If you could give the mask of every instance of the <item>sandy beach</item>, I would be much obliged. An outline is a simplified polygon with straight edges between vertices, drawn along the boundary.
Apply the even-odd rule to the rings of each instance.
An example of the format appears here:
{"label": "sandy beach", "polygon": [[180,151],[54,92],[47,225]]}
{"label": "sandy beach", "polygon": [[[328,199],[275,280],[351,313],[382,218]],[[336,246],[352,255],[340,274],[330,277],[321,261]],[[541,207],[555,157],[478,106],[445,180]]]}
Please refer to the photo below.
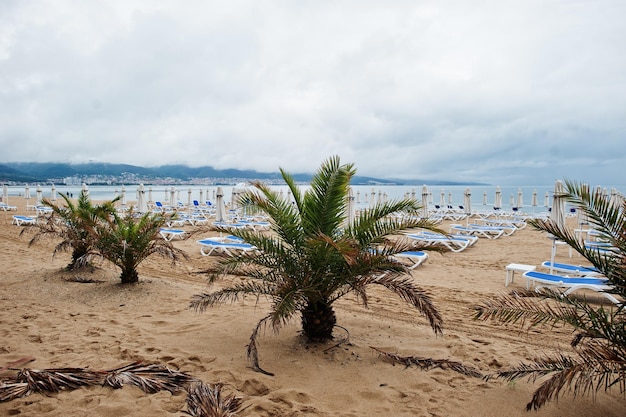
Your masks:
{"label": "sandy beach", "polygon": [[[69,252],[52,256],[55,241],[45,241],[29,247],[30,233],[10,223],[15,212],[0,212],[0,367],[29,356],[35,359],[23,366],[34,369],[77,367],[106,370],[136,361],[160,364],[187,373],[207,383],[224,383],[226,392],[243,398],[242,416],[529,416],[626,416],[626,399],[616,391],[575,398],[568,393],[536,412],[526,413],[525,406],[541,382],[484,380],[441,369],[425,371],[388,362],[370,347],[401,355],[454,360],[475,367],[485,374],[561,349],[568,353],[571,329],[544,329],[527,333],[492,322],[472,321],[472,306],[492,296],[526,284],[519,276],[510,287],[504,287],[506,264],[515,263],[537,265],[550,258],[550,239],[529,227],[497,240],[482,239],[473,247],[459,253],[431,253],[428,261],[411,273],[418,284],[430,292],[444,319],[444,337],[436,337],[425,320],[400,300],[381,289],[372,289],[368,310],[349,297],[336,303],[337,323],[349,331],[349,342],[338,345],[306,345],[299,336],[299,322],[293,322],[276,335],[269,331],[259,339],[260,364],[276,376],[268,376],[251,370],[245,356],[249,336],[258,320],[268,312],[268,304],[251,299],[197,313],[188,308],[191,296],[208,289],[203,275],[197,273],[216,259],[202,256],[196,240],[211,234],[206,232],[173,244],[185,250],[192,260],[173,266],[155,256],[140,266],[140,283],[127,286],[119,284],[119,270],[104,262],[95,271],[76,274],[62,271],[69,261]],[[147,394],[135,387],[116,389],[94,387],[48,395],[34,394],[0,404],[0,416],[183,416],[186,409],[185,392]],[[560,248],[556,259],[572,263],[583,262],[569,257],[566,249]],[[18,214],[27,214],[24,203],[16,198],[9,203],[18,206]],[[82,283],[69,280],[77,275],[97,282]]]}

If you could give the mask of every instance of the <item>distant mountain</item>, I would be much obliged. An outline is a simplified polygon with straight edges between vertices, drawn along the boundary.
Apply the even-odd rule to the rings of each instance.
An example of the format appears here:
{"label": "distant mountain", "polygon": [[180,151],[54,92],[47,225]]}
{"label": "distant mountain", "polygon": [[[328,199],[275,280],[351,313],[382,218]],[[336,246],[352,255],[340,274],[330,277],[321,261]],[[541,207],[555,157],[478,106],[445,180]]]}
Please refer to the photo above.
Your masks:
{"label": "distant mountain", "polygon": [[0,182],[40,182],[44,180],[44,177],[40,177],[30,174],[28,174],[20,170],[5,164],[0,164]]}
{"label": "distant mountain", "polygon": [[[209,166],[197,167],[189,167],[185,165],[165,165],[152,168],[148,168],[125,164],[93,163],[80,164],[19,162],[0,165],[0,182],[43,182],[56,181],[68,177],[96,176],[115,177],[120,178],[132,175],[147,183],[151,180],[170,178],[179,181],[188,181],[201,178],[235,179],[248,180],[272,180],[279,181],[281,177],[280,173],[276,172],[267,173],[250,170],[227,169],[219,170]],[[485,185],[474,183],[470,184],[445,181],[438,181],[385,179],[363,176],[354,176],[352,183],[356,185],[420,185],[426,183],[432,185]],[[305,173],[293,174],[294,179],[299,182],[310,182],[313,174]]]}

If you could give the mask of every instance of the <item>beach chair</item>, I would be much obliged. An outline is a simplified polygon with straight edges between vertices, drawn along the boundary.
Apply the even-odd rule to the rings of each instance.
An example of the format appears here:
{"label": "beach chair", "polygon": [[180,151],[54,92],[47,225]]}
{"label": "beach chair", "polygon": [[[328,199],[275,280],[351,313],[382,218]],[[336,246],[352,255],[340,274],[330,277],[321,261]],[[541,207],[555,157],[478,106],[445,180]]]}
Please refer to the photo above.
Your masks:
{"label": "beach chair", "polygon": [[594,276],[601,275],[601,272],[597,270],[594,266],[590,265],[586,266],[576,265],[563,263],[559,263],[548,261],[543,261],[542,266],[551,270],[570,275],[581,276]]}
{"label": "beach chair", "polygon": [[606,291],[613,289],[606,278],[594,277],[570,277],[543,273],[535,271],[528,271],[522,275],[531,283],[530,284],[535,286],[536,291],[540,290],[544,287],[561,288],[566,290],[561,295],[566,296],[576,291],[584,289],[593,291],[598,293],[616,304],[622,303],[611,294]]}
{"label": "beach chair", "polygon": [[428,246],[443,246],[453,252],[460,252],[464,250],[470,246],[470,241],[466,239],[442,235],[435,236],[423,234],[407,234],[406,236],[410,239],[418,242]]}
{"label": "beach chair", "polygon": [[187,233],[186,231],[181,229],[177,229],[161,228],[159,232],[159,233],[166,241],[170,241],[174,239],[175,238],[177,238],[181,240],[185,239],[187,237]]}
{"label": "beach chair", "polygon": [[460,234],[480,237],[484,237],[490,239],[496,239],[504,235],[504,229],[495,227],[478,227],[470,225],[471,226],[465,226],[458,224],[451,224],[450,227],[451,232],[455,232]]}
{"label": "beach chair", "polygon": [[17,207],[15,206],[7,205],[6,203],[2,202],[0,202],[0,210],[7,211],[17,211]]}
{"label": "beach chair", "polygon": [[13,216],[12,224],[14,224],[18,226],[29,225],[35,225],[37,221],[37,219],[29,216],[17,215],[13,215],[12,218]]}
{"label": "beach chair", "polygon": [[234,255],[258,250],[255,246],[247,243],[237,243],[219,240],[216,238],[208,238],[196,241],[201,245],[200,251],[203,256],[209,256],[214,253],[229,256],[236,256]]}
{"label": "beach chair", "polygon": [[512,227],[518,230],[525,228],[527,225],[526,221],[519,219],[520,220],[512,219],[481,219],[485,226],[504,227],[502,226]]}
{"label": "beach chair", "polygon": [[394,258],[407,260],[409,262],[408,269],[412,270],[419,266],[428,259],[428,253],[421,251],[408,251],[404,252],[401,252],[394,255]]}

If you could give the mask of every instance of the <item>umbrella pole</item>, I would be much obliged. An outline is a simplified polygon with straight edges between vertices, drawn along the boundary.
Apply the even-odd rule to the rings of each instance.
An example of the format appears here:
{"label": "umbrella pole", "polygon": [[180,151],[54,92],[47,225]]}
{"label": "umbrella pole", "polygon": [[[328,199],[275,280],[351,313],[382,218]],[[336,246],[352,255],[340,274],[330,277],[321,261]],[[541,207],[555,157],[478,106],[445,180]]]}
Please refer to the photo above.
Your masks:
{"label": "umbrella pole", "polygon": [[549,273],[552,274],[553,274],[554,267],[553,269],[554,264],[556,255],[557,242],[556,244],[556,237],[553,236],[552,238],[552,242],[551,259],[550,269]]}

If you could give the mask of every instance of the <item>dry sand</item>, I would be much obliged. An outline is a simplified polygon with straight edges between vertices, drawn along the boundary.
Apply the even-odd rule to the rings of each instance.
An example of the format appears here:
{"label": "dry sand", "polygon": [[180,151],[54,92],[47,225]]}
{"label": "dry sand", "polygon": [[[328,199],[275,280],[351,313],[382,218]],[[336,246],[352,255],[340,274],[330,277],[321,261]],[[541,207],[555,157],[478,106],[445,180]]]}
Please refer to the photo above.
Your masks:
{"label": "dry sand", "polygon": [[[445,336],[436,338],[424,319],[391,294],[372,288],[369,310],[348,298],[335,304],[339,324],[349,330],[350,341],[339,346],[303,344],[297,321],[282,329],[278,335],[268,332],[259,341],[261,367],[276,373],[273,377],[252,371],[244,355],[253,326],[269,311],[266,302],[256,305],[252,299],[198,313],[187,309],[191,296],[207,289],[203,276],[194,274],[215,259],[201,256],[196,239],[208,234],[173,243],[188,253],[192,260],[173,268],[166,262],[154,257],[140,267],[140,283],[129,286],[119,285],[118,270],[105,264],[93,273],[80,275],[102,283],[70,283],[62,269],[69,261],[69,252],[52,257],[53,242],[44,242],[28,248],[30,233],[19,235],[23,228],[11,224],[12,212],[0,212],[0,366],[32,355],[35,359],[27,368],[86,367],[99,370],[111,369],[137,360],[161,364],[185,372],[208,383],[224,382],[226,391],[242,397],[245,410],[239,414],[245,416],[526,416],[525,405],[540,382],[483,380],[440,369],[425,371],[392,364],[380,358],[369,346],[404,356],[418,356],[457,360],[487,373],[568,347],[571,329],[545,330],[528,334],[494,323],[472,321],[471,306],[491,296],[510,290],[504,287],[505,266],[512,262],[538,265],[550,255],[550,240],[530,227],[498,240],[481,240],[473,247],[461,253],[431,253],[429,261],[413,272],[414,280],[431,293],[445,320]],[[184,415],[186,394],[146,394],[132,386],[117,390],[95,387],[45,396],[40,393],[0,404],[0,415],[7,416],[180,416]],[[626,399],[616,390],[593,398],[566,395],[532,415],[543,416],[626,416]],[[557,259],[572,261],[561,248]],[[18,213],[27,214],[20,202],[10,201],[20,207]],[[525,285],[519,277],[513,287]]]}

